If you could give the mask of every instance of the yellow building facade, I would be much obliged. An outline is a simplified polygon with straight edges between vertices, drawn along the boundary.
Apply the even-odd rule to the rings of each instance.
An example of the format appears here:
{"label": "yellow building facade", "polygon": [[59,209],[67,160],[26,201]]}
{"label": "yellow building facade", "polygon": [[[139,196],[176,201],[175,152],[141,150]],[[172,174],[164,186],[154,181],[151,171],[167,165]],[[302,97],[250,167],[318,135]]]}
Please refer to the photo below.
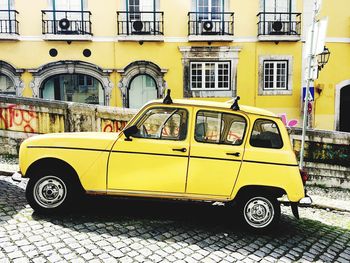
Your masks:
{"label": "yellow building facade", "polygon": [[[307,29],[311,22],[310,18],[314,0],[250,0],[246,1],[228,0],[74,0],[0,0],[0,92],[6,94],[132,108],[138,108],[149,100],[162,97],[166,88],[171,88],[173,98],[200,98],[223,101],[239,95],[243,104],[265,108],[279,114],[288,126],[301,126],[302,91],[304,71],[303,52]],[[348,0],[324,0],[319,17],[328,16],[329,21],[326,42],[331,54],[329,62],[319,73],[319,77],[315,84],[315,99],[311,110],[313,114],[312,127],[320,129],[350,131],[348,114],[350,95],[350,40]]]}

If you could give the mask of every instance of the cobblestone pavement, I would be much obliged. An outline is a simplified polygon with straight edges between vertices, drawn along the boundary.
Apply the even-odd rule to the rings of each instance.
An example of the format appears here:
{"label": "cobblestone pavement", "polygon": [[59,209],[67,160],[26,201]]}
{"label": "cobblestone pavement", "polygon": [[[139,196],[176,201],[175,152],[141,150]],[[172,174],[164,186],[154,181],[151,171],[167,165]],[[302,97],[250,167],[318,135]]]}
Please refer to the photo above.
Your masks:
{"label": "cobblestone pavement", "polygon": [[345,212],[308,208],[301,209],[301,221],[292,218],[289,207],[282,207],[283,215],[280,224],[273,233],[265,234],[251,233],[243,230],[233,215],[234,210],[221,206],[210,206],[206,204],[188,204],[132,201],[103,198],[86,198],[84,204],[73,213],[62,216],[41,216],[34,213],[27,203],[24,196],[25,181],[19,184],[12,182],[10,177],[0,176],[0,262],[160,262],[277,262],[309,261],[330,262],[350,262],[350,214]]}

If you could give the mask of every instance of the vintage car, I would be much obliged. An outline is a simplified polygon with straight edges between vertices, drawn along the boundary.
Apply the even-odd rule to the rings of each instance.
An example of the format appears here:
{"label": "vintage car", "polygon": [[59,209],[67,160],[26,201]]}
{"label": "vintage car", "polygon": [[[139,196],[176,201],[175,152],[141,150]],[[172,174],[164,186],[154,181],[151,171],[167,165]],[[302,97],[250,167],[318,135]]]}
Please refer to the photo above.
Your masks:
{"label": "vintage car", "polygon": [[288,133],[280,118],[268,111],[248,106],[238,106],[238,100],[227,102],[214,102],[195,100],[172,100],[168,94],[167,99],[153,101],[144,106],[130,121],[121,133],[108,133],[96,132],[48,134],[31,137],[21,144],[19,156],[20,175],[30,178],[26,189],[26,197],[31,207],[37,212],[46,213],[63,211],[72,205],[80,193],[132,197],[221,202],[235,205],[237,213],[246,225],[253,229],[268,229],[277,223],[281,213],[278,198],[286,195],[291,204],[294,215],[298,217],[297,205],[305,196],[304,185],[306,178],[299,170],[297,161],[291,145]]}

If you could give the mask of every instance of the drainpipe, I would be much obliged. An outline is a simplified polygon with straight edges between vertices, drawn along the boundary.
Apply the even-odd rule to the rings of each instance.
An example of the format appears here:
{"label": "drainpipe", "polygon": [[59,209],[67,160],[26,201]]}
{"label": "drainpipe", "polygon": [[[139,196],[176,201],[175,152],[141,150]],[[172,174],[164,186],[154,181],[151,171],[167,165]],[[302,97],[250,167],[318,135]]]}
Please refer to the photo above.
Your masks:
{"label": "drainpipe", "polygon": [[56,34],[57,32],[56,25],[57,21],[56,20],[56,9],[55,0],[51,0],[54,2],[52,2],[53,6],[52,5],[53,11],[53,16],[54,28],[54,32],[52,33]]}

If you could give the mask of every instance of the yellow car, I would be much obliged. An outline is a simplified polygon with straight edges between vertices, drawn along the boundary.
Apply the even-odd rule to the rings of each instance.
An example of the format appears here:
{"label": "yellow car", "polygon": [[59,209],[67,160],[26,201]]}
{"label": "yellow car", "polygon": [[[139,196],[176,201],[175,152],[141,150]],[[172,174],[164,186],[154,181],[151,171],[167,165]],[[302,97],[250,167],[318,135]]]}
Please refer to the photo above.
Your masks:
{"label": "yellow car", "polygon": [[193,100],[173,100],[168,96],[164,101],[160,100],[153,101],[144,106],[130,121],[121,133],[65,133],[40,135],[25,140],[20,147],[19,161],[20,173],[25,177],[30,178],[26,190],[26,196],[29,203],[36,212],[47,213],[61,211],[70,206],[80,193],[132,197],[209,201],[214,202],[236,203],[242,219],[246,225],[254,229],[266,229],[277,223],[280,215],[280,205],[277,199],[285,194],[291,203],[293,212],[297,216],[297,205],[305,196],[303,179],[284,124],[276,115],[266,110],[245,106],[238,106],[238,99],[233,103],[224,103]]}

